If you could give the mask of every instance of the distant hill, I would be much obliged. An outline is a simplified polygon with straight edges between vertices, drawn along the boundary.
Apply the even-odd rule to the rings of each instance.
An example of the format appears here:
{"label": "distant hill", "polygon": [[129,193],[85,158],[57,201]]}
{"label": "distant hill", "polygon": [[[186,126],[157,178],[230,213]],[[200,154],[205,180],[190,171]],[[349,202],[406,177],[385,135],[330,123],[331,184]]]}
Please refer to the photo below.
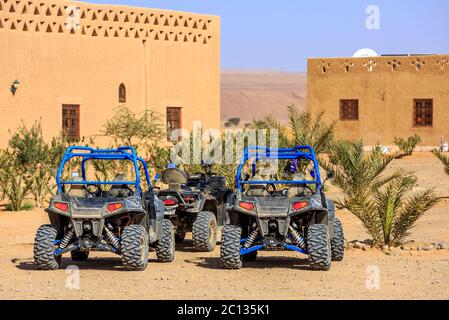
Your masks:
{"label": "distant hill", "polygon": [[305,73],[297,73],[266,71],[223,71],[221,77],[221,115],[222,125],[234,118],[234,123],[239,123],[238,126],[242,127],[247,123],[271,113],[283,122],[287,120],[287,115],[286,106],[294,104],[301,110],[305,110],[306,106],[307,77]]}

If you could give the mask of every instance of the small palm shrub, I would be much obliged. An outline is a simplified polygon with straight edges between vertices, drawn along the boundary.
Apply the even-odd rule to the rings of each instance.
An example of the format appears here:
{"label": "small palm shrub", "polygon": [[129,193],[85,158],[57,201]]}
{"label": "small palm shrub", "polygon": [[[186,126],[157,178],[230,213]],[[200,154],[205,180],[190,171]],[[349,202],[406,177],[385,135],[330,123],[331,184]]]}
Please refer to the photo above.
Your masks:
{"label": "small palm shrub", "polygon": [[346,209],[358,217],[376,245],[391,245],[396,246],[402,243],[421,216],[439,201],[432,188],[421,191],[413,191],[417,184],[417,178],[412,174],[399,169],[389,175],[385,175],[384,172],[388,165],[394,158],[394,156],[384,156],[380,147],[374,147],[371,153],[367,155],[363,153],[363,144],[359,142],[352,143],[346,142],[338,142],[332,147],[328,162],[323,165],[334,174],[333,184],[340,188],[345,198],[337,202],[337,206],[341,209]]}
{"label": "small palm shrub", "polygon": [[386,181],[382,174],[390,163],[394,160],[394,156],[384,155],[382,148],[379,146],[375,146],[370,154],[365,154],[362,141],[355,142],[339,141],[334,143],[330,149],[329,157],[328,161],[322,161],[323,167],[328,171],[333,173],[334,177],[331,183],[340,188],[345,198],[336,202],[341,209],[348,207],[349,203],[358,198],[362,199],[368,197],[371,191],[372,185],[383,185]]}
{"label": "small palm shrub", "polygon": [[415,135],[408,138],[408,139],[399,138],[395,137],[394,142],[399,149],[400,150],[399,157],[409,156],[413,153],[416,148],[422,141],[421,137],[419,135],[415,134]]}

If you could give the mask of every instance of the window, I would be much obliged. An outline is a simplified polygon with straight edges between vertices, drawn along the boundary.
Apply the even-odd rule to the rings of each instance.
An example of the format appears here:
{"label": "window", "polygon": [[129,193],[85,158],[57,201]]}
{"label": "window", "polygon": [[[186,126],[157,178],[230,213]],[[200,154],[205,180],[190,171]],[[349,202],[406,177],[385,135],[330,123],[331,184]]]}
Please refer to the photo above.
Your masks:
{"label": "window", "polygon": [[359,101],[357,100],[340,100],[340,120],[347,121],[357,121],[359,118]]}
{"label": "window", "polygon": [[171,135],[174,130],[180,129],[182,128],[181,113],[181,108],[177,107],[167,107],[167,138],[170,142]]}
{"label": "window", "polygon": [[70,141],[80,141],[80,105],[62,105],[62,130],[65,137]]}
{"label": "window", "polygon": [[414,127],[432,127],[433,125],[433,100],[431,99],[415,99],[414,101],[413,124]]}
{"label": "window", "polygon": [[126,103],[126,88],[125,84],[121,83],[119,87],[119,103]]}

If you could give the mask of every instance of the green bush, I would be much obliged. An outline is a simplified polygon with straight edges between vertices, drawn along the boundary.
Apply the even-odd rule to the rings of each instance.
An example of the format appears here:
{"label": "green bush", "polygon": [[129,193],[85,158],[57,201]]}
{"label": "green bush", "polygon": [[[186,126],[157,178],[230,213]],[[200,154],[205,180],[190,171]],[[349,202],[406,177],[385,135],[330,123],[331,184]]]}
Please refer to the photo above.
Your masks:
{"label": "green bush", "polygon": [[30,174],[29,174],[21,168],[18,167],[13,158],[12,155],[4,151],[1,156],[3,159],[2,163],[2,167],[0,171],[0,187],[2,191],[2,197],[9,201],[9,206],[12,211],[19,211],[23,208],[24,202],[29,194],[31,187],[31,183]]}
{"label": "green bush", "polygon": [[416,148],[422,141],[421,137],[419,135],[415,134],[414,136],[410,137],[406,140],[402,138],[397,138],[397,136],[394,140],[394,142],[398,147],[400,151],[399,156],[400,157],[409,156],[413,153]]}

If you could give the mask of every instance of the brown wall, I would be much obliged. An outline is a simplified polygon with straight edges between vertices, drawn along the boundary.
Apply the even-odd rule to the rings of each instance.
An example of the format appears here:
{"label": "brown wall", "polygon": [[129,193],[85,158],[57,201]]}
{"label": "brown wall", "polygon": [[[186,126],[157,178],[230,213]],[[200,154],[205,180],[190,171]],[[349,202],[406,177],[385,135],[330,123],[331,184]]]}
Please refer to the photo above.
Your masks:
{"label": "brown wall", "polygon": [[[193,120],[201,120],[205,128],[220,128],[220,17],[180,12],[107,5],[95,5],[77,2],[48,0],[32,1],[0,0],[0,112],[2,119],[0,130],[0,147],[5,146],[9,136],[8,130],[14,130],[22,120],[28,125],[41,118],[46,138],[58,135],[62,128],[62,104],[79,104],[81,112],[81,136],[89,136],[98,133],[105,121],[113,115],[113,109],[118,106],[118,86],[124,82],[127,89],[127,105],[137,111],[150,107],[164,114],[167,106],[183,108],[183,127],[189,129]],[[65,7],[69,5],[75,5],[81,9],[80,28],[72,33],[65,25],[67,17]],[[8,90],[15,79],[20,80],[20,86],[15,96]]]}
{"label": "brown wall", "polygon": [[[417,133],[423,138],[422,146],[439,146],[441,134],[449,139],[449,55],[435,55],[433,56],[414,56],[359,58],[340,58],[336,59],[320,58],[308,59],[308,110],[314,113],[325,111],[325,121],[338,121],[337,128],[337,134],[339,138],[354,140],[362,138],[365,144],[370,145],[381,143],[385,145],[393,145],[394,137],[407,137]],[[414,99],[433,99],[433,128],[413,128],[413,103]],[[359,99],[359,121],[340,121],[340,99]],[[397,71],[393,71],[392,64],[400,62]],[[420,60],[422,65],[419,70],[416,65]],[[368,69],[369,64],[373,65],[372,72]]]}

